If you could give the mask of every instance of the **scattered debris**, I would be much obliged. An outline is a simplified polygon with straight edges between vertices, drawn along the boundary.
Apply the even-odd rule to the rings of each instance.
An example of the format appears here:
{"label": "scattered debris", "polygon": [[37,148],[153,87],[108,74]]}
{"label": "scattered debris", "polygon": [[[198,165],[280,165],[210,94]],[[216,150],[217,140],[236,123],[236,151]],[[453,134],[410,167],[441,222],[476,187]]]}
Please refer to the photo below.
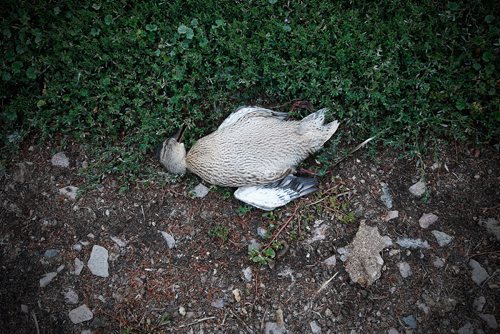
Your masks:
{"label": "scattered debris", "polygon": [[486,300],[484,296],[480,296],[474,299],[473,305],[474,309],[478,312],[482,312],[483,309],[486,302]]}
{"label": "scattered debris", "polygon": [[494,235],[497,241],[500,241],[500,226],[499,222],[495,219],[494,218],[490,218],[486,219],[482,218],[478,221],[480,225],[486,228],[486,229],[490,234]]}
{"label": "scattered debris", "polygon": [[198,198],[202,198],[206,196],[209,193],[210,189],[201,183],[199,183],[192,191],[193,197]]}
{"label": "scattered debris", "polygon": [[325,222],[322,220],[316,220],[314,223],[314,229],[312,232],[312,236],[305,241],[305,243],[310,244],[315,243],[313,242],[324,240],[326,237],[326,232],[329,228],[329,224],[322,224]]}
{"label": "scattered debris", "polygon": [[393,206],[393,199],[390,193],[390,191],[387,184],[385,183],[381,183],[382,189],[382,194],[380,197],[381,200],[387,208],[387,209],[391,209]]}
{"label": "scattered debris", "polygon": [[91,320],[93,318],[93,314],[91,310],[89,309],[87,305],[84,304],[70,311],[68,315],[69,315],[70,320],[75,324]]}
{"label": "scattered debris", "polygon": [[59,189],[59,194],[64,196],[72,200],[76,200],[77,194],[79,188],[74,186],[67,186]]}
{"label": "scattered debris", "polygon": [[479,316],[485,321],[489,328],[493,329],[497,329],[498,326],[497,323],[495,316],[492,314],[480,314]]}
{"label": "scattered debris", "polygon": [[384,216],[382,218],[383,221],[387,222],[391,220],[395,219],[399,217],[399,211],[395,210],[391,211],[390,211]]}
{"label": "scattered debris", "polygon": [[438,243],[440,247],[442,247],[448,245],[453,239],[453,237],[443,232],[437,230],[433,230],[431,233],[435,236],[436,240]]}
{"label": "scattered debris", "polygon": [[249,241],[248,248],[248,252],[250,252],[254,250],[259,251],[261,248],[262,247],[261,244],[254,239],[252,239]]}
{"label": "scattered debris", "polygon": [[248,267],[242,270],[245,281],[250,282],[252,281],[252,268],[250,267]]}
{"label": "scattered debris", "polygon": [[79,296],[78,295],[73,289],[67,289],[64,293],[64,299],[67,304],[77,304],[79,300]]}
{"label": "scattered debris", "polygon": [[403,322],[408,326],[413,329],[416,329],[417,327],[417,325],[415,317],[413,315],[410,315],[403,317]]}
{"label": "scattered debris", "polygon": [[438,220],[438,216],[432,213],[424,213],[419,220],[419,224],[421,228],[427,228]]}
{"label": "scattered debris", "polygon": [[418,181],[418,182],[412,185],[409,189],[410,193],[417,197],[421,197],[425,192],[426,190],[426,186],[425,182],[421,181]]}
{"label": "scattered debris", "polygon": [[84,266],[84,262],[79,259],[80,258],[75,258],[74,263],[74,269],[73,274],[79,276],[81,272],[82,271]]}
{"label": "scattered debris", "polygon": [[43,288],[47,286],[57,275],[57,272],[50,272],[48,273],[47,273],[40,279],[39,284],[40,282],[40,287]]}
{"label": "scattered debris", "polygon": [[173,249],[175,247],[176,243],[175,238],[170,234],[166,232],[162,231],[160,231],[161,234],[167,243],[167,245],[169,249]]}
{"label": "scattered debris", "polygon": [[419,238],[418,239],[404,238],[397,238],[396,243],[400,246],[404,248],[410,248],[412,249],[423,248],[427,249],[430,248],[428,242]]}
{"label": "scattered debris", "polygon": [[334,255],[324,260],[323,262],[327,267],[331,268],[335,266],[336,264],[336,256]]}
{"label": "scattered debris", "polygon": [[488,272],[475,260],[471,259],[469,262],[469,265],[472,269],[472,279],[476,284],[480,286],[489,276]]}
{"label": "scattered debris", "polygon": [[92,249],[91,255],[87,265],[89,269],[94,275],[102,277],[109,277],[108,266],[108,253],[107,249],[103,247],[98,245],[94,245]]}
{"label": "scattered debris", "polygon": [[284,323],[283,311],[282,311],[280,307],[276,312],[275,317],[275,322],[268,322],[265,324],[264,333],[267,334],[283,334],[287,333]]}
{"label": "scattered debris", "polygon": [[349,251],[349,255],[346,262],[346,268],[352,281],[358,283],[363,286],[369,286],[379,278],[381,274],[381,269],[384,262],[379,253],[386,247],[386,242],[383,237],[379,234],[377,227],[371,227],[365,224],[365,220],[361,220],[359,228],[353,241],[348,247]]}
{"label": "scattered debris", "polygon": [[410,266],[407,262],[402,262],[398,263],[398,266],[400,273],[403,278],[406,278],[412,275],[412,272]]}
{"label": "scattered debris", "polygon": [[111,236],[111,240],[115,242],[119,247],[124,247],[126,246],[128,242],[124,241],[117,237],[113,236]]}
{"label": "scattered debris", "polygon": [[27,171],[27,163],[25,162],[20,162],[22,163],[17,163],[16,166],[17,167],[14,171],[12,177],[13,181],[19,183],[25,183],[26,179]]}
{"label": "scattered debris", "polygon": [[444,267],[445,263],[445,260],[441,258],[437,257],[434,257],[433,263],[434,267],[439,268],[440,268]]}
{"label": "scattered debris", "polygon": [[224,302],[223,298],[218,298],[216,299],[211,302],[211,306],[216,308],[220,308],[219,309],[224,307]]}
{"label": "scattered debris", "polygon": [[68,168],[70,164],[69,159],[64,152],[59,152],[55,154],[54,154],[51,159],[51,163],[52,165],[57,167]]}

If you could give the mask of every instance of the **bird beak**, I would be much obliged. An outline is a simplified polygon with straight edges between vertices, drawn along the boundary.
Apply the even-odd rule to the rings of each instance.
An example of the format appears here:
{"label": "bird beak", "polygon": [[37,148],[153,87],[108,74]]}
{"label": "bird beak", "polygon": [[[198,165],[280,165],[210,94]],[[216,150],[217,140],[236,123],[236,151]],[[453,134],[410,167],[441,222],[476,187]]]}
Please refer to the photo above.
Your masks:
{"label": "bird beak", "polygon": [[177,132],[174,137],[174,138],[177,142],[181,143],[183,135],[187,127],[184,123],[179,130]]}

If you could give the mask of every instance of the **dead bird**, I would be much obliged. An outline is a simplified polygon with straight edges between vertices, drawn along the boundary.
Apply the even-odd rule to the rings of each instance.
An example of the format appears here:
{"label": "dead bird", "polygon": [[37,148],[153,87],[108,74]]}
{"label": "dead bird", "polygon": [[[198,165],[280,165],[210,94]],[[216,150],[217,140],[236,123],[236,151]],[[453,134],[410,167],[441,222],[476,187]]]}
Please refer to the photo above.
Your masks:
{"label": "dead bird", "polygon": [[317,190],[317,183],[315,179],[294,176],[295,167],[308,156],[321,148],[337,130],[339,125],[338,121],[324,124],[326,109],[319,110],[298,121],[294,120],[287,120],[288,113],[274,111],[258,107],[242,107],[227,117],[216,131],[198,140],[188,153],[181,141],[186,126],[182,127],[175,136],[164,141],[159,154],[160,162],[169,172],[182,175],[189,170],[211,184],[229,187],[238,187],[234,197],[244,202],[264,210],[271,210]]}

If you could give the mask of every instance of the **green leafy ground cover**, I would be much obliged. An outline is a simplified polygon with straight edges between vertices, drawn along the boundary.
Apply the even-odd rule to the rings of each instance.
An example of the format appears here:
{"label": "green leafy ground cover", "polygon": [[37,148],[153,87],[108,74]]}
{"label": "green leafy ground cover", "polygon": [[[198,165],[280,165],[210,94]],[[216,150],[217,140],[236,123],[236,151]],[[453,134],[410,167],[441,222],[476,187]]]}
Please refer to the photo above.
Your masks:
{"label": "green leafy ground cover", "polygon": [[[334,117],[343,121],[339,139],[346,143],[355,142],[381,132],[379,142],[401,148],[410,153],[430,152],[444,141],[457,140],[491,145],[498,144],[500,119],[498,87],[500,25],[495,1],[442,2],[438,1],[290,1],[270,0],[248,1],[6,1],[1,3],[1,78],[0,82],[2,154],[3,165],[24,139],[51,140],[62,146],[72,140],[84,144],[94,159],[90,169],[97,173],[113,173],[134,179],[141,173],[141,164],[149,155],[150,150],[183,122],[191,125],[187,135],[188,147],[197,138],[210,132],[236,107],[245,104],[282,105],[294,100],[309,100],[317,107],[330,107]],[[326,162],[335,151],[335,145],[330,145],[321,155]]]}

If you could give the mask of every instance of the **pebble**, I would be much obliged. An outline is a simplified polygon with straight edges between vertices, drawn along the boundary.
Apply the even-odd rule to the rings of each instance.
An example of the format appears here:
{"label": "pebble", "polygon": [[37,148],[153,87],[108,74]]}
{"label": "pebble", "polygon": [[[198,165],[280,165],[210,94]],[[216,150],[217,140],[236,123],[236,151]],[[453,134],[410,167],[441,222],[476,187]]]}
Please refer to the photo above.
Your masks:
{"label": "pebble", "polygon": [[179,314],[182,316],[185,316],[186,315],[186,311],[184,307],[182,306],[180,306],[178,312],[179,310]]}
{"label": "pebble", "polygon": [[323,224],[324,220],[316,220],[314,223],[314,229],[312,232],[312,236],[305,241],[305,243],[309,244],[326,239],[326,233],[329,228],[329,224]]}
{"label": "pebble", "polygon": [[67,304],[77,304],[79,300],[79,297],[77,293],[72,289],[68,289],[65,293],[64,291],[64,299]]}
{"label": "pebble", "polygon": [[437,230],[433,230],[431,233],[435,236],[436,240],[438,243],[440,247],[442,247],[448,245],[453,239],[453,237],[443,232]]}
{"label": "pebble", "polygon": [[252,280],[252,268],[250,267],[248,267],[242,270],[244,278],[246,282],[251,282]]}
{"label": "pebble", "polygon": [[469,265],[472,269],[472,274],[471,278],[476,284],[480,286],[489,276],[487,271],[476,261],[472,259],[469,261]]}
{"label": "pebble", "polygon": [[479,221],[480,225],[485,227],[490,234],[494,235],[497,241],[500,241],[500,225],[498,221],[496,219],[492,218],[485,219],[481,218]]}
{"label": "pebble", "polygon": [[460,334],[474,334],[474,329],[473,325],[469,322],[467,322],[459,329],[458,329],[457,333]]}
{"label": "pebble", "polygon": [[59,250],[55,249],[49,249],[44,252],[44,257],[48,258],[52,258],[57,256],[59,252]]}
{"label": "pebble", "polygon": [[47,273],[40,279],[39,284],[40,282],[40,287],[45,287],[57,276],[57,272],[48,272],[50,273]]}
{"label": "pebble", "polygon": [[29,310],[27,305],[23,304],[21,304],[21,312],[26,313],[28,313],[28,309]]}
{"label": "pebble", "polygon": [[418,182],[414,184],[408,189],[413,195],[417,197],[421,197],[425,192],[426,190],[426,186],[425,182],[421,181],[418,181]]}
{"label": "pebble", "polygon": [[285,327],[281,327],[275,322],[266,322],[265,326],[264,331],[265,334],[283,334],[287,333],[287,331]]}
{"label": "pebble", "polygon": [[311,321],[310,323],[310,327],[313,334],[317,334],[321,333],[321,328],[317,323],[316,321]]}
{"label": "pebble", "polygon": [[175,247],[176,243],[176,242],[173,236],[167,232],[161,231],[160,232],[167,243],[167,245],[169,249],[173,249]]}
{"label": "pebble", "polygon": [[209,193],[210,189],[201,183],[199,183],[192,191],[193,194],[195,198],[202,198],[206,196]]}
{"label": "pebble", "polygon": [[395,219],[399,217],[399,211],[395,210],[387,212],[387,213],[382,219],[386,222],[390,221],[391,220]]}
{"label": "pebble", "polygon": [[73,245],[72,248],[73,250],[78,251],[78,252],[82,250],[82,245],[78,243],[77,243]]}
{"label": "pebble", "polygon": [[424,213],[419,220],[419,224],[421,228],[427,228],[438,220],[438,216],[432,213]]}
{"label": "pebble", "polygon": [[480,314],[479,316],[481,317],[491,329],[497,329],[498,326],[497,323],[495,316],[492,314]]}
{"label": "pebble", "polygon": [[52,165],[57,167],[68,168],[70,163],[69,160],[69,159],[64,152],[59,152],[55,154],[54,154],[51,159],[51,163]]}
{"label": "pebble", "polygon": [[409,248],[413,249],[422,248],[426,248],[426,249],[430,248],[428,242],[419,238],[418,239],[404,238],[398,238],[396,242],[398,245],[404,248]]}
{"label": "pebble", "polygon": [[330,268],[335,267],[336,263],[336,256],[334,255],[324,260],[323,262],[326,266]]}
{"label": "pebble", "polygon": [[219,308],[223,308],[224,306],[224,300],[222,298],[218,298],[218,299],[213,300],[211,304],[212,307]]}
{"label": "pebble", "polygon": [[239,289],[234,289],[232,292],[232,293],[234,297],[235,301],[239,303],[241,300],[241,293]]}
{"label": "pebble", "polygon": [[418,302],[420,303],[417,303],[417,307],[421,310],[426,314],[428,314],[430,311],[429,305],[428,307],[425,303]]}
{"label": "pebble", "polygon": [[474,309],[478,312],[482,312],[483,309],[486,302],[486,300],[484,296],[480,296],[474,299],[473,305]]}
{"label": "pebble", "polygon": [[75,258],[74,262],[74,266],[75,270],[74,270],[73,274],[79,276],[82,270],[83,270],[84,264],[79,258]]}
{"label": "pebble", "polygon": [[381,183],[382,189],[382,194],[380,197],[381,200],[388,209],[391,209],[393,206],[393,199],[390,193],[390,191],[387,184],[385,183]]}
{"label": "pebble", "polygon": [[90,270],[94,275],[102,277],[109,277],[108,266],[108,250],[103,247],[98,245],[94,245],[92,249],[91,255],[87,265]]}
{"label": "pebble", "polygon": [[434,267],[439,268],[440,268],[444,267],[445,263],[444,259],[437,257],[435,257],[433,261],[433,263]]}
{"label": "pebble", "polygon": [[79,187],[71,186],[67,186],[59,189],[59,194],[64,196],[70,199],[75,200],[77,196],[78,188]]}
{"label": "pebble", "polygon": [[69,315],[70,320],[75,324],[91,320],[93,318],[93,314],[91,310],[89,309],[87,305],[84,304],[70,311],[68,315]]}
{"label": "pebble", "polygon": [[268,237],[267,236],[267,231],[266,229],[262,227],[258,227],[257,229],[257,233],[259,237],[264,238]]}
{"label": "pebble", "polygon": [[416,329],[417,327],[417,325],[415,317],[413,315],[409,315],[405,317],[403,317],[403,322],[408,326],[413,329]]}
{"label": "pebble", "polygon": [[125,247],[127,244],[128,243],[124,241],[117,237],[113,236],[111,236],[111,240],[115,242],[119,247]]}
{"label": "pebble", "polygon": [[398,330],[394,328],[390,328],[388,331],[388,334],[399,334],[399,331]]}
{"label": "pebble", "polygon": [[403,278],[406,278],[412,275],[412,272],[410,266],[407,262],[402,262],[398,263],[398,266],[400,273]]}

